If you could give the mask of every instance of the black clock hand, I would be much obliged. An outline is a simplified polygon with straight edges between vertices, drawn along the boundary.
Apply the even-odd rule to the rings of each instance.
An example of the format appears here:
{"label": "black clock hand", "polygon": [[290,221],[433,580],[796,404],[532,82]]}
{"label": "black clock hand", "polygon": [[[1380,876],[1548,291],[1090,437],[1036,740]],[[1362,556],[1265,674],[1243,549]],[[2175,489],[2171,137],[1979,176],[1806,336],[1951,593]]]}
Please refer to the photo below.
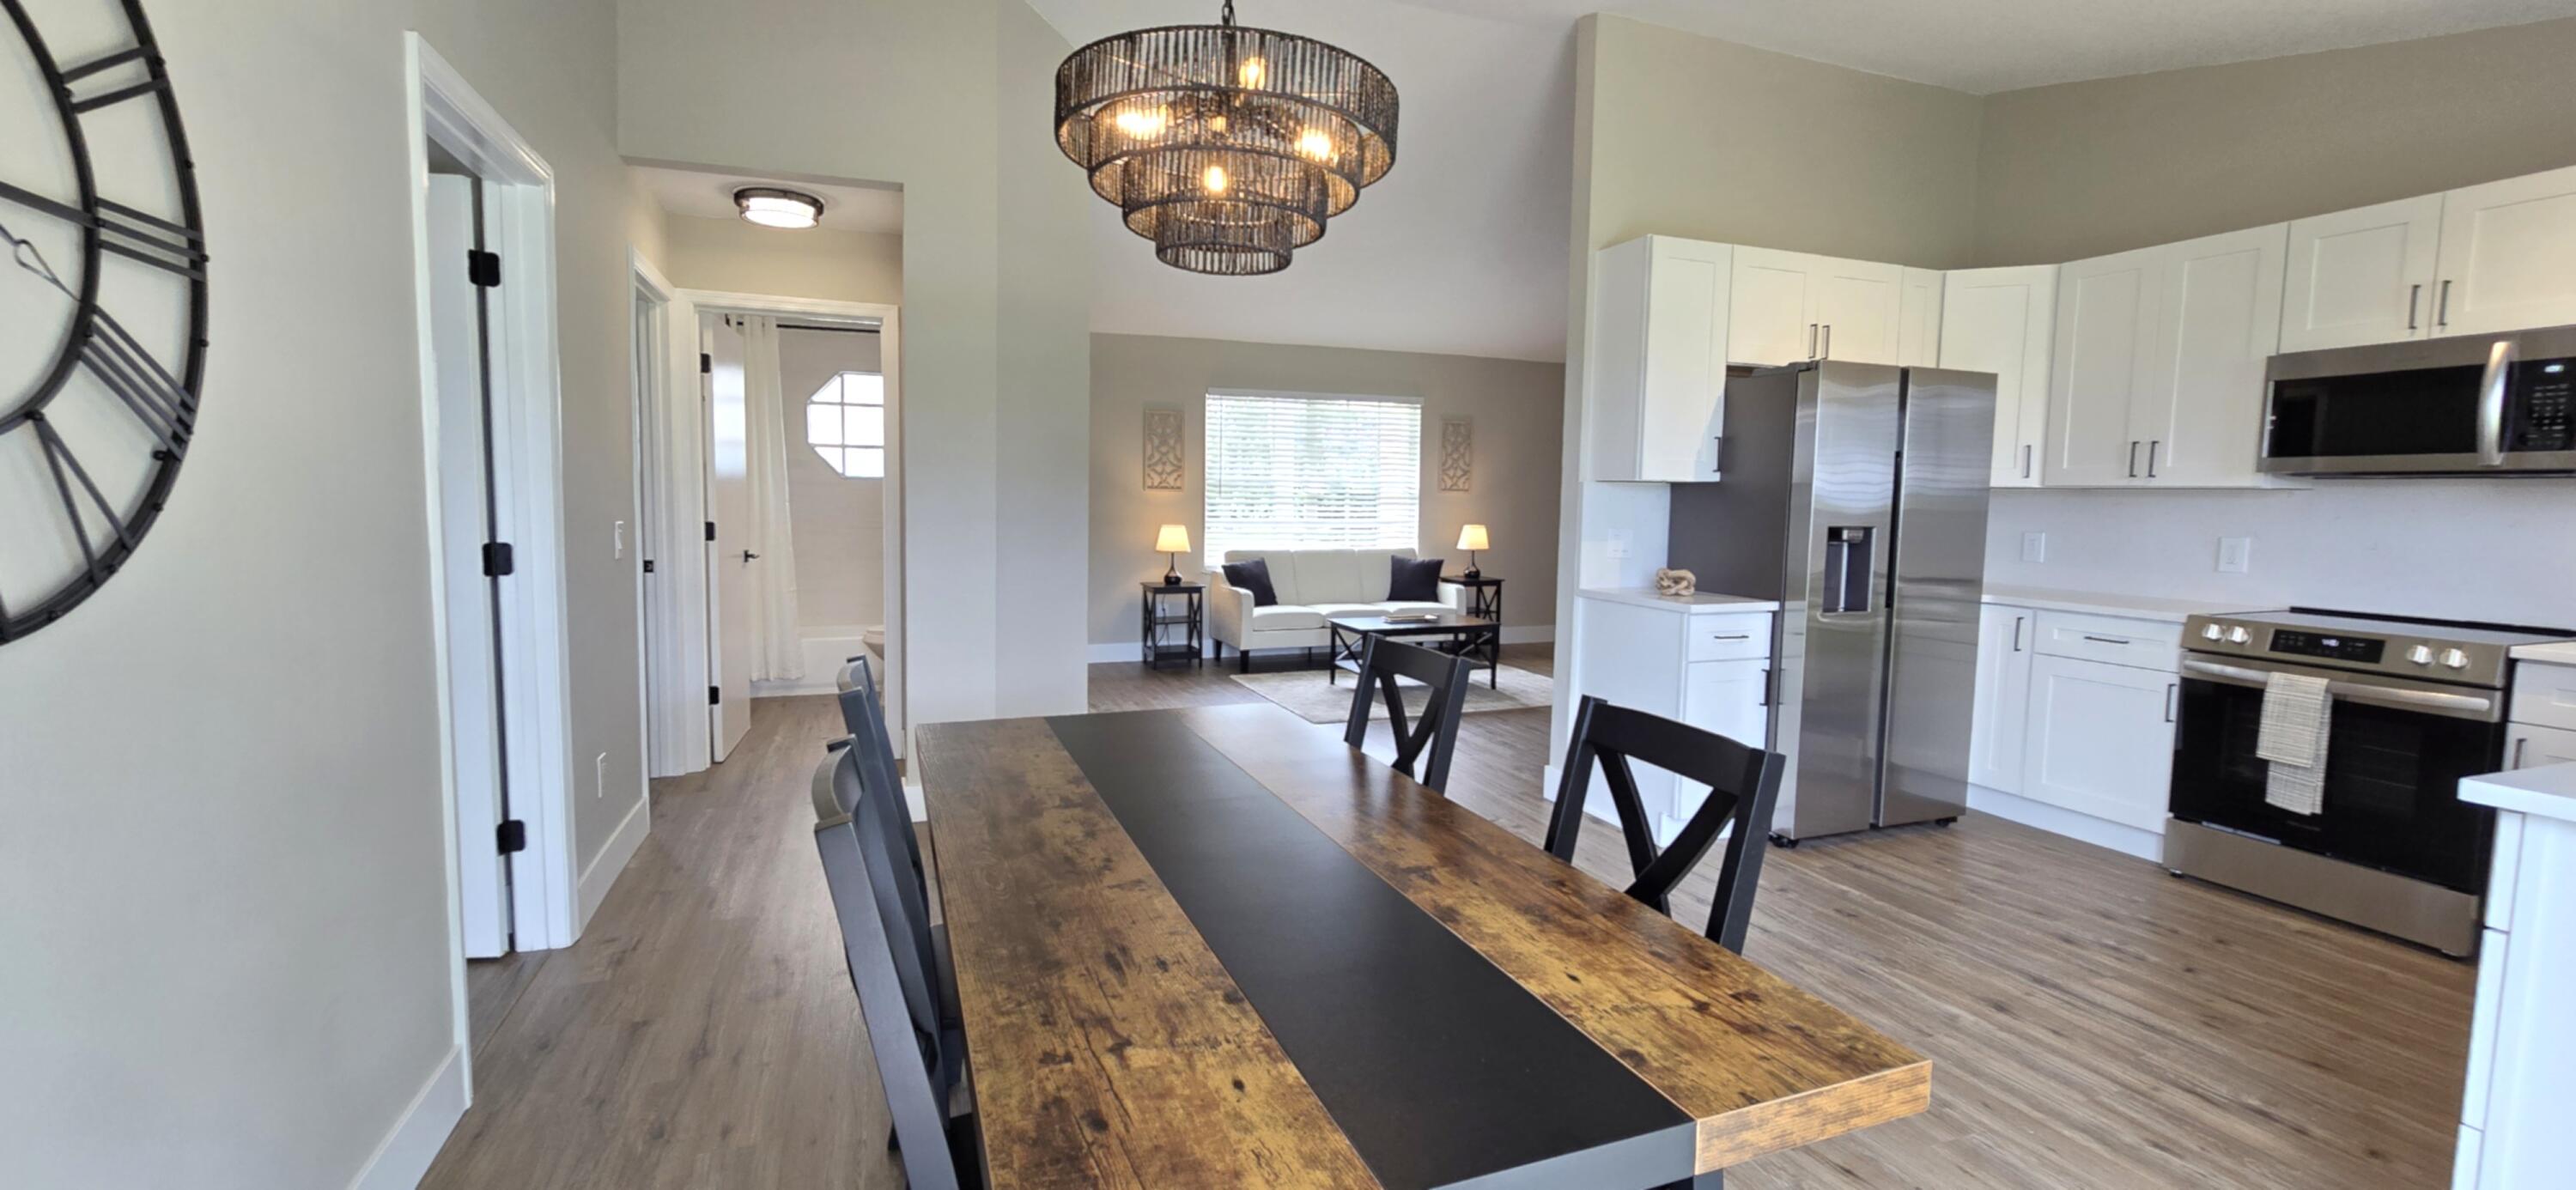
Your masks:
{"label": "black clock hand", "polygon": [[32,242],[15,236],[5,224],[0,224],[0,239],[5,239],[11,246],[12,258],[19,267],[41,278],[68,297],[77,297],[62,281]]}

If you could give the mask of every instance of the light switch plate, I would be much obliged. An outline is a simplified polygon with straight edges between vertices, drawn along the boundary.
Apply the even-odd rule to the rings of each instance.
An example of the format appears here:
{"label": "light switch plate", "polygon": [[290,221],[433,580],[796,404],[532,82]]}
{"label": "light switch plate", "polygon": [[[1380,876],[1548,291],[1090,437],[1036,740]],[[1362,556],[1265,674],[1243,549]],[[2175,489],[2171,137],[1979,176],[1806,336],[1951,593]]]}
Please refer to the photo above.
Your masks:
{"label": "light switch plate", "polygon": [[2249,572],[2251,539],[2247,537],[2224,537],[2219,540],[2216,565],[2217,572],[2242,574]]}
{"label": "light switch plate", "polygon": [[619,520],[613,523],[613,558],[621,560],[625,555],[625,521]]}
{"label": "light switch plate", "polygon": [[605,785],[605,770],[608,757],[608,753],[603,751],[596,756],[594,766],[595,775],[594,786],[594,795],[595,799],[604,797]]}
{"label": "light switch plate", "polygon": [[2021,560],[2026,563],[2044,563],[2046,559],[2046,532],[2031,531],[2023,533],[2021,545]]}

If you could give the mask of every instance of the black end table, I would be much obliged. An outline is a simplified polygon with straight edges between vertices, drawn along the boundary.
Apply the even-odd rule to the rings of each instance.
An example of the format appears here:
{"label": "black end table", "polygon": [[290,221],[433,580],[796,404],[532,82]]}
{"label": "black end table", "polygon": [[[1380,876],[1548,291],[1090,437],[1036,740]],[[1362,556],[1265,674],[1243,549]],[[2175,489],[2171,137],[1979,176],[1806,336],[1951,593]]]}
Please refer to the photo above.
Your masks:
{"label": "black end table", "polygon": [[1468,598],[1467,614],[1502,622],[1503,579],[1484,576],[1471,577],[1455,576],[1443,576],[1440,581],[1445,584],[1454,584],[1468,589]]}
{"label": "black end table", "polygon": [[[1196,664],[1203,663],[1204,584],[1187,582],[1171,585],[1158,581],[1144,581],[1140,582],[1141,596],[1140,623],[1141,660],[1151,668],[1161,669],[1165,662]],[[1182,596],[1182,607],[1176,611],[1165,600],[1171,596]]]}
{"label": "black end table", "polygon": [[1334,656],[1328,671],[1328,685],[1337,683],[1336,671],[1359,672],[1361,652],[1366,639],[1374,635],[1395,638],[1429,636],[1447,638],[1423,643],[1441,651],[1469,658],[1478,667],[1489,669],[1489,687],[1499,689],[1500,624],[1497,620],[1445,611],[1426,619],[1391,619],[1384,615],[1327,616]]}

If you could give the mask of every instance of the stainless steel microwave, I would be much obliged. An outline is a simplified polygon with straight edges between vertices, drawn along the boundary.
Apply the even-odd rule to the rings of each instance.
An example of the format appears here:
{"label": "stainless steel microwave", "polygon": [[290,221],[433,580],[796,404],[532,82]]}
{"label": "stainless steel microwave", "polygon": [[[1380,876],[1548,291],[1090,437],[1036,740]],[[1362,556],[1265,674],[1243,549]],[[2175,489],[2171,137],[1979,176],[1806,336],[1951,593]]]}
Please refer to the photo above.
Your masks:
{"label": "stainless steel microwave", "polygon": [[2292,475],[2474,475],[2576,473],[2576,326],[2279,354],[2269,360],[2260,471]]}

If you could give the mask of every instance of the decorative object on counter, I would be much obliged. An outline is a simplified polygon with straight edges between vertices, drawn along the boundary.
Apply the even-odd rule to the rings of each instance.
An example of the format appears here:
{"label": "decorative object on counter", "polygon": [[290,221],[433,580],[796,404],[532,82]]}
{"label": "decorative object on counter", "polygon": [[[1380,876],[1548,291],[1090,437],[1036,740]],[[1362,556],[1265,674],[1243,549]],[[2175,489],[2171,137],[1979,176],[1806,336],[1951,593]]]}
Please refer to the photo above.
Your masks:
{"label": "decorative object on counter", "polygon": [[1160,527],[1155,547],[1157,551],[1167,552],[1167,571],[1162,580],[1165,586],[1177,586],[1183,581],[1177,571],[1176,558],[1178,552],[1188,552],[1191,548],[1186,527],[1178,524],[1167,524]]}
{"label": "decorative object on counter", "polygon": [[1469,565],[1462,575],[1467,579],[1472,580],[1482,577],[1475,558],[1476,552],[1490,550],[1486,526],[1479,524],[1468,524],[1463,526],[1457,542],[1457,548],[1467,551],[1469,555]]}
{"label": "decorative object on counter", "polygon": [[1149,408],[1144,411],[1143,487],[1147,490],[1181,490],[1184,486],[1183,443],[1183,414],[1177,409]]}
{"label": "decorative object on counter", "polygon": [[1472,491],[1473,465],[1472,421],[1462,418],[1446,418],[1441,422],[1441,456],[1438,486],[1441,491]]}
{"label": "decorative object on counter", "polygon": [[1658,594],[1670,597],[1687,596],[1696,593],[1696,579],[1693,572],[1686,569],[1662,568],[1655,573],[1655,586]]}
{"label": "decorative object on counter", "polygon": [[1379,69],[1345,50],[1305,37],[1236,25],[1233,2],[1225,0],[1219,25],[1169,25],[1116,34],[1073,50],[1056,71],[1055,131],[1061,151],[1088,173],[1095,193],[1122,210],[1127,229],[1154,242],[1159,260],[1187,271],[1224,275],[1262,275],[1288,268],[1295,251],[1321,238],[1328,220],[1346,210],[1393,165],[1398,108],[1397,89]]}

